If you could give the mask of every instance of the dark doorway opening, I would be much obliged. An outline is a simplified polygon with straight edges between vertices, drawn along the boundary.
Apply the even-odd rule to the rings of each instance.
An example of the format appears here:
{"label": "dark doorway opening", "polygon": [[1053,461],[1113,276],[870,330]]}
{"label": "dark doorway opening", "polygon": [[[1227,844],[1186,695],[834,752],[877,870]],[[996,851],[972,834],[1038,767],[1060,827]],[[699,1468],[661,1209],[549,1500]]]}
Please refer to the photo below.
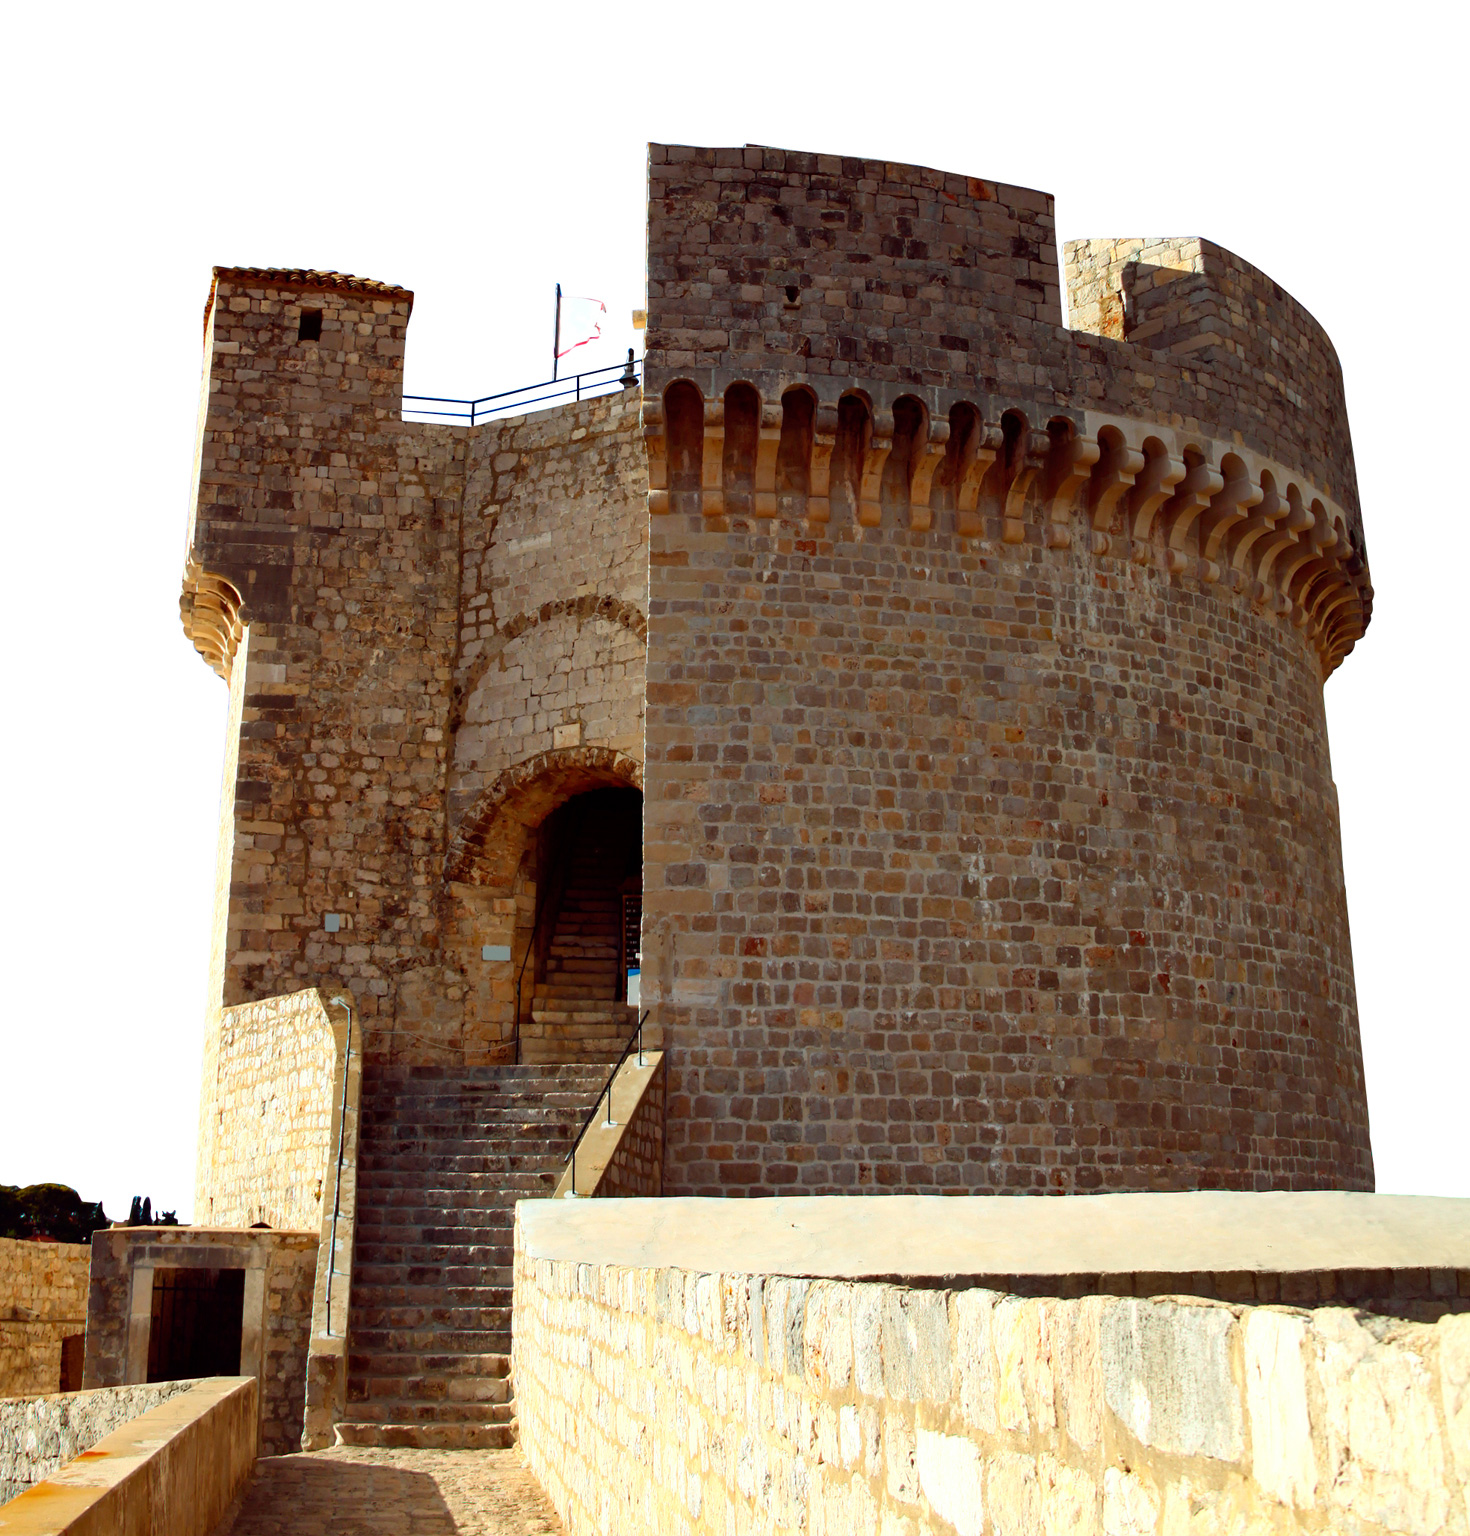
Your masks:
{"label": "dark doorway opening", "polygon": [[637,789],[617,787],[594,790],[572,797],[547,818],[539,830],[537,851],[539,919],[533,940],[535,982],[530,1021],[523,1025],[524,1059],[531,1061],[606,1061],[617,1057],[637,1018],[629,997],[629,973],[638,970],[642,885],[642,795]]}
{"label": "dark doorway opening", "polygon": [[245,1270],[237,1269],[158,1268],[154,1272],[147,1381],[158,1382],[240,1374]]}

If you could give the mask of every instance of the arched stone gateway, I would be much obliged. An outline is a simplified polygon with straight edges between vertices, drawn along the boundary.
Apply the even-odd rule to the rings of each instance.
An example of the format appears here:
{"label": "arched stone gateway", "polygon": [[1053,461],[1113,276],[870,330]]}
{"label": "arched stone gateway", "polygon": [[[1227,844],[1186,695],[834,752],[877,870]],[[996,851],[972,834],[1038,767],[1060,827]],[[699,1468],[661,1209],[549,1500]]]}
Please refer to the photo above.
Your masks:
{"label": "arched stone gateway", "polygon": [[513,881],[531,831],[569,798],[597,788],[626,786],[642,791],[642,766],[636,759],[615,750],[592,745],[543,752],[504,771],[481,793],[450,844],[445,871],[447,879],[480,886],[508,888]]}
{"label": "arched stone gateway", "polygon": [[642,868],[642,777],[636,760],[609,749],[579,746],[539,755],[502,773],[477,801],[450,850],[445,872],[451,910],[446,935],[447,960],[465,977],[466,1035],[485,1055],[532,1061],[596,1061],[616,1056],[634,1020],[627,1001],[627,971],[637,960]]}

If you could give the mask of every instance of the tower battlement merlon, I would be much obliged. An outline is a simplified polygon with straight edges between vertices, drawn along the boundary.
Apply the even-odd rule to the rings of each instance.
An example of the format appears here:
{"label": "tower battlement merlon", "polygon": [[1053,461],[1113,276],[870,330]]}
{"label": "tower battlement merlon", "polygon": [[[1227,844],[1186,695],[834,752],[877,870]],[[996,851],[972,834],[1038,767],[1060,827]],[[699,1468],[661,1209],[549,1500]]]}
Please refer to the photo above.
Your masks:
{"label": "tower battlement merlon", "polygon": [[653,512],[695,494],[707,517],[732,509],[770,517],[794,491],[818,523],[844,498],[859,525],[881,526],[885,503],[915,531],[1060,548],[1076,543],[1238,592],[1310,634],[1329,673],[1367,628],[1372,601],[1340,367],[1323,328],[1271,279],[1225,249],[1196,238],[1070,243],[1067,272],[1074,329],[1061,327],[1052,203],[1047,194],[919,167],[771,150],[649,146],[648,334],[644,407]]}

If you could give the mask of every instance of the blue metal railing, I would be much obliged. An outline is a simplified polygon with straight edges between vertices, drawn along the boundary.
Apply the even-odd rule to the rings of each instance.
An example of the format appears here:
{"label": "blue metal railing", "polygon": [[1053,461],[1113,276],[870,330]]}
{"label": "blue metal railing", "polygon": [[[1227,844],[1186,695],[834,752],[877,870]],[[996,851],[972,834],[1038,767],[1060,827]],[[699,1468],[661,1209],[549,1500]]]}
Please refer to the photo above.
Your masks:
{"label": "blue metal railing", "polygon": [[579,401],[634,387],[640,382],[642,364],[630,348],[626,362],[471,400],[417,395],[403,395],[402,413],[405,419],[463,423],[472,426],[491,419],[525,412],[538,407],[566,401]]}

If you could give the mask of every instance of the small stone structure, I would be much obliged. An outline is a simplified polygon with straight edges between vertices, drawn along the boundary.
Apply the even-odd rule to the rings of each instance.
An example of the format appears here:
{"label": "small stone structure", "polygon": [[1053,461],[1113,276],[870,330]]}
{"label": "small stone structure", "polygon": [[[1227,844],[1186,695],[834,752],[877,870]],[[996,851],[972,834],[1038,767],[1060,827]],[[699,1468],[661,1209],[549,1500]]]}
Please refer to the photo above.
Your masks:
{"label": "small stone structure", "polygon": [[298,1448],[303,1429],[314,1289],[321,1238],[318,1232],[176,1228],[116,1228],[93,1235],[84,1385],[91,1387],[130,1385],[147,1381],[155,1274],[158,1269],[244,1270],[239,1374],[258,1379],[259,1439],[263,1454],[281,1454]]}
{"label": "small stone structure", "polygon": [[[1312,1204],[1332,1196],[1292,1196],[1285,1211],[1244,1194],[1222,1209],[1207,1196],[1082,1197],[1060,1213],[1027,1200],[853,1202],[764,1201],[740,1216],[683,1202],[624,1202],[610,1220],[594,1206],[522,1204],[517,1225],[516,1374],[521,1447],[571,1533],[801,1531],[823,1536],[934,1532],[967,1536],[1122,1536],[1243,1531],[1464,1532],[1470,1483],[1470,1314],[1470,1264],[1470,1229],[1458,1202],[1366,1201],[1346,1210]],[[1394,1273],[1425,1260],[1442,1264],[1449,1281],[1420,1324],[1314,1303],[1325,1287],[1343,1284],[1342,1259],[1367,1248]],[[1069,1248],[1081,1263],[1070,1283],[1097,1293],[1064,1300],[1068,1276],[1048,1276],[1046,1296],[1024,1297],[966,1284],[952,1272],[989,1248],[992,1263],[1064,1266]],[[1284,1304],[1201,1300],[1194,1273],[1225,1265]],[[796,1274],[765,1267],[800,1250]],[[1403,1272],[1406,1293],[1426,1286],[1426,1276]],[[717,1252],[723,1267],[711,1273],[698,1260]],[[1355,1245],[1353,1223],[1376,1229]]]}
{"label": "small stone structure", "polygon": [[0,1397],[57,1392],[62,1386],[64,1342],[81,1336],[86,1328],[89,1246],[0,1238]]}

